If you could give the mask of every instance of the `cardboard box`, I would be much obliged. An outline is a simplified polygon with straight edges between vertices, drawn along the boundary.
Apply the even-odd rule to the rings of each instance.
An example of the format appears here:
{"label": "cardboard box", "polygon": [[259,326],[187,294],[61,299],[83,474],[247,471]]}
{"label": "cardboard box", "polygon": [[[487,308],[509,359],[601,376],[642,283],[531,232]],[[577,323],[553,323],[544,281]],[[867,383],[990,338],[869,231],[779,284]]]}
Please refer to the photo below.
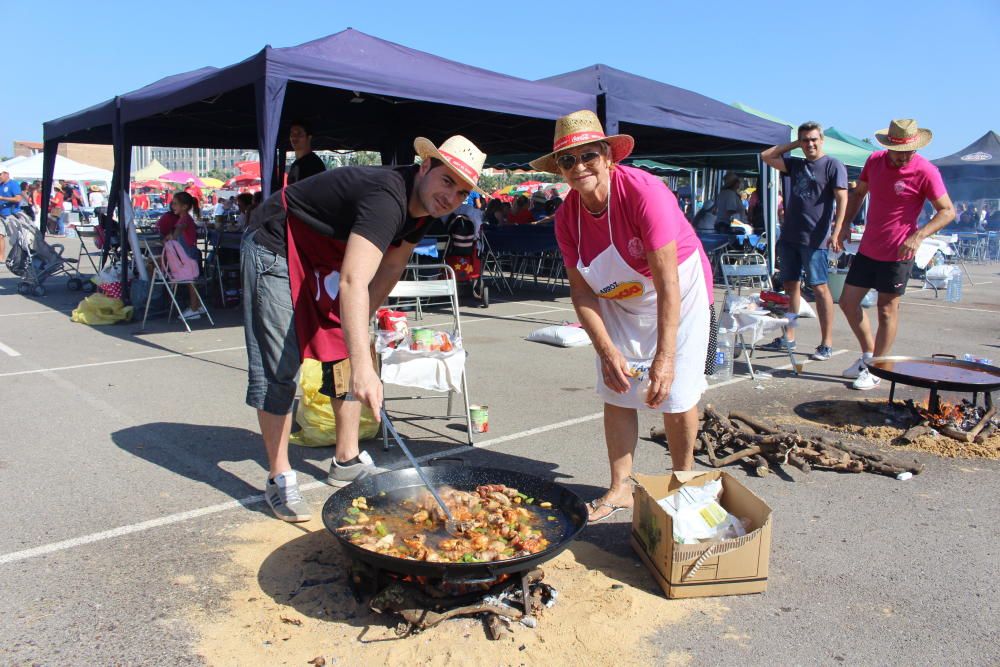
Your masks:
{"label": "cardboard box", "polygon": [[[726,472],[714,470],[702,472],[676,472],[668,476],[635,475],[634,505],[631,542],[634,549],[669,598],[682,598],[756,593],[766,591],[772,526],[772,510],[767,504]],[[717,479],[722,479],[723,493],[719,504],[736,517],[751,519],[750,531],[743,537],[714,543],[680,544],[674,542],[672,519],[656,502],[684,486],[700,486]]]}

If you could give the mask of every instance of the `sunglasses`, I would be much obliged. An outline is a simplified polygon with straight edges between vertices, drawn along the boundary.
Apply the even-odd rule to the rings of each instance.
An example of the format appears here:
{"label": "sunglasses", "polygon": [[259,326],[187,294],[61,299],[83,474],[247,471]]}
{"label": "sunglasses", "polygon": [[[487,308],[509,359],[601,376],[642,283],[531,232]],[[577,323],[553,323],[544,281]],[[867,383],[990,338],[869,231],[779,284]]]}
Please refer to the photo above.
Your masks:
{"label": "sunglasses", "polygon": [[601,156],[601,152],[592,151],[583,153],[579,156],[571,154],[566,154],[559,156],[556,160],[558,167],[563,170],[568,171],[574,168],[578,161],[585,165],[592,162]]}

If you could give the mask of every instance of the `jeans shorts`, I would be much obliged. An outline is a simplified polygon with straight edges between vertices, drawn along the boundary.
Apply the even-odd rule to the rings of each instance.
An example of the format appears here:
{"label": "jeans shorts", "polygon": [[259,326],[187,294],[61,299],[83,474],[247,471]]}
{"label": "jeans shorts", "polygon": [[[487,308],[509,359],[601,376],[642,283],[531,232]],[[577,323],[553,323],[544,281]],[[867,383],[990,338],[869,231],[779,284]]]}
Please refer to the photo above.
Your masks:
{"label": "jeans shorts", "polygon": [[245,402],[252,407],[276,415],[284,415],[291,412],[297,387],[296,378],[300,365],[300,355],[294,323],[294,314],[286,259],[254,242],[255,230],[244,236],[241,246],[242,296],[248,366],[248,387]]}
{"label": "jeans shorts", "polygon": [[800,282],[803,269],[805,269],[807,285],[812,286],[828,283],[828,257],[826,248],[813,248],[807,245],[778,240],[777,252],[781,267],[781,282]]}

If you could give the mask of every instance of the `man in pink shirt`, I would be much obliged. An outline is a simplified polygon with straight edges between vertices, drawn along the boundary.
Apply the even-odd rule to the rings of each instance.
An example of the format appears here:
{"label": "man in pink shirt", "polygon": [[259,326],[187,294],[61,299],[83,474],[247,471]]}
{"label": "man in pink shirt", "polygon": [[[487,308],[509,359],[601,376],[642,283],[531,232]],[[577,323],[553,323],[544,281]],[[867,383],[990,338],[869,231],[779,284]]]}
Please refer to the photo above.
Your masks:
{"label": "man in pink shirt", "polygon": [[[871,194],[865,229],[858,252],[853,260],[839,304],[861,346],[862,356],[841,374],[854,379],[853,388],[868,391],[881,382],[868,371],[866,363],[874,356],[883,356],[890,353],[897,331],[900,298],[904,293],[916,252],[922,241],[955,220],[955,211],[937,168],[915,152],[931,142],[932,131],[918,127],[914,119],[893,120],[888,128],[875,134],[876,141],[887,150],[875,152],[868,158],[855,188],[850,193],[846,214],[832,232],[830,247],[839,252],[850,233],[850,221],[857,214],[866,194]],[[874,339],[860,302],[871,288],[877,291],[878,329]],[[927,199],[934,206],[935,214],[924,227],[917,229],[917,219]]]}

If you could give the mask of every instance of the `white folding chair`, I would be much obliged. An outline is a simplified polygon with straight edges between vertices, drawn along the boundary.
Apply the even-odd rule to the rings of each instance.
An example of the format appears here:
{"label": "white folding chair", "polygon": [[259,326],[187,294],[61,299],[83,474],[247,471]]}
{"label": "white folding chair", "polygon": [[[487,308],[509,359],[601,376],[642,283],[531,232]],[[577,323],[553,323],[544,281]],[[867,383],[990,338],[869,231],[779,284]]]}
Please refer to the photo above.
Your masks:
{"label": "white folding chair", "polygon": [[[159,253],[154,253],[147,238],[143,237],[141,241],[149,257],[153,259],[153,271],[151,278],[145,306],[143,319],[140,331],[144,331],[153,293],[157,284],[162,284],[171,302],[171,306],[168,312],[168,323],[175,308],[188,333],[190,333],[191,329],[176,298],[176,291],[178,286],[187,284],[206,285],[204,266],[200,266],[199,275],[197,279],[176,281],[169,279],[162,268],[163,264],[162,246]],[[195,288],[195,293],[198,297],[199,303],[211,325],[214,326],[214,321],[200,293]]]}
{"label": "white folding chair", "polygon": [[[419,268],[421,272],[434,269],[444,272],[445,278],[440,278],[421,280],[400,280],[389,294],[389,298],[416,299],[430,298],[443,300],[449,308],[453,317],[453,333],[457,339],[462,339],[462,335],[459,310],[458,287],[453,269],[446,264],[434,265],[423,264],[418,267],[411,265],[406,268]],[[473,442],[466,368],[463,362],[461,377],[461,389],[464,405],[464,414],[453,414],[454,397],[457,392],[453,389],[448,390],[445,396],[433,395],[399,396],[384,398],[384,402],[393,400],[448,399],[446,415],[411,417],[402,421],[433,419],[456,419],[460,417],[466,422],[468,443],[471,447]],[[384,449],[388,450],[389,442],[387,430],[383,424],[382,431]]]}
{"label": "white folding chair", "polygon": [[720,267],[727,292],[734,287],[739,295],[744,287],[757,290],[772,289],[770,273],[766,257],[756,252],[744,253],[726,252],[721,255]]}
{"label": "white folding chair", "polygon": [[[720,265],[727,296],[734,287],[740,295],[742,288],[765,290],[773,290],[770,270],[766,257],[756,252],[746,253],[722,253]],[[743,328],[737,329],[736,338],[742,349],[744,358],[752,379],[757,379],[751,360],[757,339],[757,324],[745,328],[754,332],[750,338],[751,343],[747,344]],[[789,350],[788,354],[793,371],[797,376],[798,368],[793,351]],[[781,326],[782,337],[787,339],[787,330],[788,322],[786,318]]]}

